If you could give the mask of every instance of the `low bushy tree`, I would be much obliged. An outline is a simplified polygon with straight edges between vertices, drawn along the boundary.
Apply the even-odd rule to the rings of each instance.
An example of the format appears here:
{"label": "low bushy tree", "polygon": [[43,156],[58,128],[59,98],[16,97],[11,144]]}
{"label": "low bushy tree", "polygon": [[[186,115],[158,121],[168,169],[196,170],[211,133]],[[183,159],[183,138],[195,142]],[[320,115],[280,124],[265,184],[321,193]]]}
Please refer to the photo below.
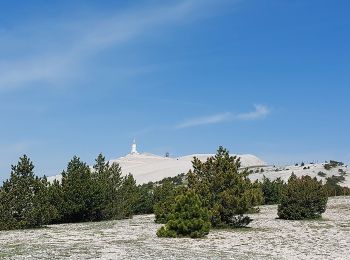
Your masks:
{"label": "low bushy tree", "polygon": [[211,223],[213,227],[221,228],[224,227],[239,227],[247,225],[250,221],[249,217],[243,217],[244,214],[254,211],[254,207],[261,204],[263,200],[262,192],[259,184],[251,182],[248,177],[248,170],[240,170],[241,165],[240,158],[234,156],[230,156],[229,151],[222,147],[219,147],[217,154],[213,157],[208,158],[206,162],[201,162],[198,158],[194,158],[193,163],[193,170],[188,173],[188,187],[198,194],[203,204],[211,213]]}
{"label": "low bushy tree", "polygon": [[181,195],[177,196],[173,205],[166,225],[161,227],[157,232],[157,237],[183,237],[200,238],[205,236],[209,233],[210,227],[210,222],[209,213],[208,209],[203,207],[198,195],[196,195],[192,190]]}
{"label": "low bushy tree", "polygon": [[278,207],[278,214],[279,218],[283,219],[294,220],[311,219],[320,218],[323,212],[325,212],[328,198],[326,188],[322,185],[322,181],[318,181],[316,178],[312,178],[309,176],[303,176],[300,178],[298,178],[293,174],[290,178],[286,187],[285,191],[282,196],[281,203]]}

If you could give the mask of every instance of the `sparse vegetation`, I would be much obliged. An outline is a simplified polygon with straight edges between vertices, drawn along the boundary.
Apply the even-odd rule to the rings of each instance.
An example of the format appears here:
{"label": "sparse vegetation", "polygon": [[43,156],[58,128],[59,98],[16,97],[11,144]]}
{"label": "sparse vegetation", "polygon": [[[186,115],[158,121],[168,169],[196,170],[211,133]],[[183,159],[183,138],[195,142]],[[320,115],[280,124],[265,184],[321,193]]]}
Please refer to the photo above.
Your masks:
{"label": "sparse vegetation", "polygon": [[336,176],[332,175],[332,177],[330,177],[326,178],[325,188],[326,188],[329,197],[330,196],[337,196],[350,195],[350,189],[347,187],[343,187],[338,184],[342,182],[346,179],[345,178],[344,176]]}
{"label": "sparse vegetation", "polygon": [[317,175],[321,177],[326,177],[327,175],[327,174],[321,171],[320,172],[319,171]]}
{"label": "sparse vegetation", "polygon": [[339,167],[344,165],[344,163],[343,162],[333,161],[335,160],[330,160],[330,162],[329,163],[325,163],[324,168],[327,170],[331,170],[333,168]]}
{"label": "sparse vegetation", "polygon": [[343,177],[347,175],[347,173],[342,169],[338,169],[338,173],[342,176],[343,176]]}

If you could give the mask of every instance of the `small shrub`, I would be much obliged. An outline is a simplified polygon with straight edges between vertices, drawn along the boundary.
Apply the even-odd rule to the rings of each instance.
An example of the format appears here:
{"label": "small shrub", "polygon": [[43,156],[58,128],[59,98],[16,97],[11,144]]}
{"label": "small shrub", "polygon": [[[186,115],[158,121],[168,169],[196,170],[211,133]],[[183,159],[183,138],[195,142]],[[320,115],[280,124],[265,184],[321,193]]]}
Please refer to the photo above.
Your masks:
{"label": "small shrub", "polygon": [[233,217],[230,223],[230,227],[235,228],[241,228],[245,227],[251,223],[252,221],[251,217],[240,215]]}
{"label": "small shrub", "polygon": [[339,169],[338,171],[341,176],[346,176],[347,174],[343,169]]}
{"label": "small shrub", "polygon": [[338,176],[332,175],[331,179],[332,179],[336,182],[334,183],[344,182],[345,181],[345,177],[343,176]]}
{"label": "small shrub", "polygon": [[330,169],[332,168],[330,164],[325,164],[324,167],[324,169],[328,170],[332,170]]}
{"label": "small shrub", "polygon": [[172,208],[171,214],[169,215],[169,219],[165,226],[162,226],[157,232],[157,237],[184,237],[199,238],[203,237],[208,234],[211,226],[209,212],[206,208],[203,207],[198,195],[191,191],[176,197],[176,201]]}
{"label": "small shrub", "polygon": [[321,177],[326,177],[327,175],[327,174],[321,171],[320,172],[319,171],[317,175]]}

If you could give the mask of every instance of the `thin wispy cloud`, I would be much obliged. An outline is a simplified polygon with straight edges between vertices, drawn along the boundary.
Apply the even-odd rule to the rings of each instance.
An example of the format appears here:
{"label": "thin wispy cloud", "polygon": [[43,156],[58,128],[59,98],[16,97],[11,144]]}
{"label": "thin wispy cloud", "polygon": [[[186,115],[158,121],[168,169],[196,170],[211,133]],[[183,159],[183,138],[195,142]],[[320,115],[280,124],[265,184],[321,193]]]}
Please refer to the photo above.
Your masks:
{"label": "thin wispy cloud", "polygon": [[180,129],[193,127],[205,125],[218,124],[226,122],[237,121],[256,120],[265,118],[270,112],[269,108],[267,106],[259,105],[255,105],[255,110],[250,112],[244,113],[235,114],[228,112],[212,115],[188,119],[180,123],[175,126],[176,129]]}
{"label": "thin wispy cloud", "polygon": [[242,113],[237,115],[236,118],[236,119],[241,120],[255,120],[263,118],[267,116],[270,112],[269,108],[267,106],[261,105],[255,105],[255,110],[247,113]]}
{"label": "thin wispy cloud", "polygon": [[[94,14],[88,19],[83,20],[59,21],[45,21],[45,25],[32,24],[25,26],[22,38],[21,34],[5,31],[0,32],[0,39],[7,39],[1,43],[0,48],[10,50],[12,45],[17,46],[25,41],[28,46],[33,46],[33,50],[29,47],[23,56],[12,60],[8,58],[0,62],[0,90],[25,86],[32,83],[41,82],[53,83],[74,77],[79,73],[79,69],[84,66],[84,61],[89,58],[108,48],[122,45],[134,40],[143,35],[154,32],[163,27],[183,23],[187,20],[199,19],[203,6],[208,6],[209,1],[187,0],[169,4],[163,4],[147,8],[126,10],[122,13],[111,14],[105,18],[97,18]],[[40,52],[37,46],[41,44],[44,40],[45,51]],[[33,32],[29,41],[27,34]],[[33,55],[27,54],[33,51]],[[56,44],[57,40],[61,44]]]}
{"label": "thin wispy cloud", "polygon": [[230,120],[232,116],[231,113],[221,113],[219,114],[218,114],[207,116],[189,119],[177,125],[176,128],[180,129],[182,128],[186,128],[203,125],[216,124],[224,122]]}

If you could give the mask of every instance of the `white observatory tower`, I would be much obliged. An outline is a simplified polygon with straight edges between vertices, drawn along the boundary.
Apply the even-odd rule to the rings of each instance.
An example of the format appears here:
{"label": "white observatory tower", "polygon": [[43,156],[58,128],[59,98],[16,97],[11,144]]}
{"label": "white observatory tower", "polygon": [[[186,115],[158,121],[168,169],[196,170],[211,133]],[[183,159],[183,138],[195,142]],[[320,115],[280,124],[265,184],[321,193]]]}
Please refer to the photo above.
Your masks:
{"label": "white observatory tower", "polygon": [[134,137],[133,142],[131,148],[131,153],[129,154],[136,155],[134,154],[139,154],[137,151],[137,147],[135,138]]}

